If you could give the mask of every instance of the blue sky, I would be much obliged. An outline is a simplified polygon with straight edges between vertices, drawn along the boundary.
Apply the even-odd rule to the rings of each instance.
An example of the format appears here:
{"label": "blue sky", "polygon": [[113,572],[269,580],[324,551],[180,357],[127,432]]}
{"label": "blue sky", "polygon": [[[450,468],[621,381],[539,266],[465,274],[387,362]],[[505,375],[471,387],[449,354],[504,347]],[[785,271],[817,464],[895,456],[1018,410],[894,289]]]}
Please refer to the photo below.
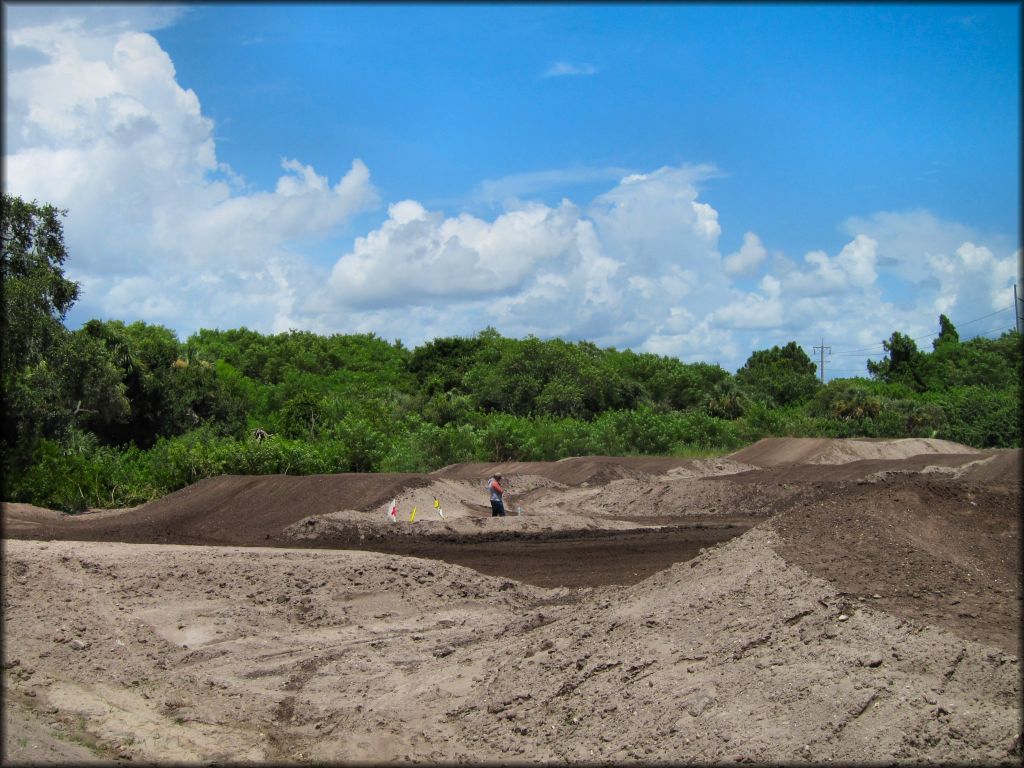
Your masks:
{"label": "blue sky", "polygon": [[375,333],[413,346],[435,336],[472,334],[490,324],[510,336],[558,336],[720,364],[734,371],[753,350],[793,341],[832,346],[828,375],[863,374],[863,362],[897,328],[928,343],[942,311],[970,333],[994,334],[1013,325],[1012,290],[1020,263],[1020,5],[999,5],[380,5],[316,4],[71,6],[5,3],[5,191],[68,206],[69,273],[85,288],[70,323],[98,316],[166,324],[184,337],[200,327]]}

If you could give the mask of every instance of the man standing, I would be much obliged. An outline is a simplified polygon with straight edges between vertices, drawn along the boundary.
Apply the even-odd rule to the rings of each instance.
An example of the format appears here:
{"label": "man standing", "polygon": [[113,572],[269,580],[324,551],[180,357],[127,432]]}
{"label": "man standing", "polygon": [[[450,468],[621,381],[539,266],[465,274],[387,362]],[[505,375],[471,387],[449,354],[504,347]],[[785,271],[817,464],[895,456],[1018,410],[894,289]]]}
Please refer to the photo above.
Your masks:
{"label": "man standing", "polygon": [[497,473],[488,481],[488,486],[490,493],[490,502],[492,510],[492,517],[505,517],[505,512],[502,498],[503,490],[501,485],[502,475]]}

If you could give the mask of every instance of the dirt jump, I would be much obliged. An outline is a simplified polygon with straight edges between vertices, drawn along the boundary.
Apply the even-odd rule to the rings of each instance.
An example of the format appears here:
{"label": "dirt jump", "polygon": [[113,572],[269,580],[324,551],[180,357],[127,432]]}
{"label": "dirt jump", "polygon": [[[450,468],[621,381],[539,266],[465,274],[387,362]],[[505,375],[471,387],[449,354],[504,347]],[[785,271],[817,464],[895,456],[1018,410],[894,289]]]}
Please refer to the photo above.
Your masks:
{"label": "dirt jump", "polygon": [[[559,461],[453,465],[429,474],[214,477],[137,508],[68,515],[23,504],[3,504],[3,763],[320,763],[970,763],[1021,764],[1020,561],[1021,451],[978,450],[941,440],[838,440],[768,439],[723,458],[581,457]],[[484,482],[496,471],[505,477],[507,517],[492,518]]]}

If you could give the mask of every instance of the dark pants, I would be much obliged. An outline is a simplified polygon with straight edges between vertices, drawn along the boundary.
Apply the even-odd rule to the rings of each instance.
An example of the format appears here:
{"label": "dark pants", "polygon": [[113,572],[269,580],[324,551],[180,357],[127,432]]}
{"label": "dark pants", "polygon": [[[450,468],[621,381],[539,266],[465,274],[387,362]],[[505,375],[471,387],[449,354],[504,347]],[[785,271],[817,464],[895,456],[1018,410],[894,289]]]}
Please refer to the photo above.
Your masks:
{"label": "dark pants", "polygon": [[491,500],[492,517],[505,516],[505,512],[502,500]]}

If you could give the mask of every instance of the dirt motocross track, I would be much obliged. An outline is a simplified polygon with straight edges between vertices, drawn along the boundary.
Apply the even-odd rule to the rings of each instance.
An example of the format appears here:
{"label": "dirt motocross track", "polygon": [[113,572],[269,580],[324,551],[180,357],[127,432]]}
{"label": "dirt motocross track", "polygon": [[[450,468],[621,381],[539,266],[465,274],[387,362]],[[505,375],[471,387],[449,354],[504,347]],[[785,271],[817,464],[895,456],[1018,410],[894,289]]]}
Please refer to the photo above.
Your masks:
{"label": "dirt motocross track", "polygon": [[[720,460],[588,457],[553,462],[457,465],[429,474],[215,477],[138,508],[70,516],[20,504],[4,504],[3,621],[4,762],[429,762],[660,762],[683,763],[954,762],[1020,765],[1020,451],[979,451],[939,440],[844,440],[768,439]],[[510,517],[491,519],[483,481],[496,470],[505,476]],[[385,516],[396,499],[398,522]]]}

